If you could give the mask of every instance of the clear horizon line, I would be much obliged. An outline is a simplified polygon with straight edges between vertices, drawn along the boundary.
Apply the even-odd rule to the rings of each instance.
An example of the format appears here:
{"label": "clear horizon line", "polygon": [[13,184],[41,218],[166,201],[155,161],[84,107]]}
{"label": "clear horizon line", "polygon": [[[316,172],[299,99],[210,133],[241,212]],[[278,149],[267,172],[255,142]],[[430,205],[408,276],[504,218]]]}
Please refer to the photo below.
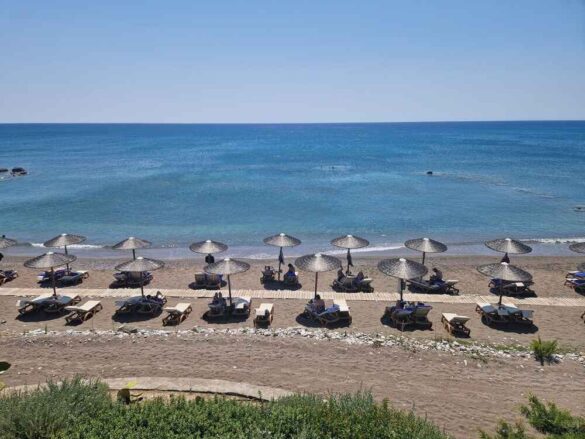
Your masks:
{"label": "clear horizon line", "polygon": [[334,121],[312,122],[304,122],[300,121],[296,122],[156,122],[120,121],[114,122],[110,121],[92,122],[53,122],[41,122],[37,121],[31,122],[0,122],[0,125],[331,125],[354,124],[397,124],[436,123],[506,123],[529,122],[585,122],[585,119],[512,119],[506,120],[487,119],[483,120],[431,120],[409,121],[370,121],[366,122],[350,121]]}

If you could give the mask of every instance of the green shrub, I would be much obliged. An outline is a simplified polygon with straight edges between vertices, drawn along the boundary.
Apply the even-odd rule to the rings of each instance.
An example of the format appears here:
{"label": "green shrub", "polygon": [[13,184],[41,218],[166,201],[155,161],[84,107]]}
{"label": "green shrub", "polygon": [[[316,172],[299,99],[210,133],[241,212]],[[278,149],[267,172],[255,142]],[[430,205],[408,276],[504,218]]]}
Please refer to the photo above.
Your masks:
{"label": "green shrub", "polygon": [[554,356],[557,352],[558,348],[558,343],[556,340],[548,341],[542,341],[539,335],[538,340],[533,340],[531,344],[531,348],[533,351],[535,357],[543,366],[545,361],[549,363],[553,362]]}
{"label": "green shrub", "polygon": [[441,439],[448,438],[437,427],[413,414],[391,408],[386,402],[378,405],[367,392],[326,398],[310,395],[297,395],[261,404],[249,404],[222,398],[187,400],[183,398],[158,399],[127,405],[111,399],[105,386],[96,382],[85,384],[78,379],[58,385],[50,384],[47,388],[26,394],[0,396],[0,430],[3,434],[2,439],[25,438],[46,439],[119,438],[129,439],[168,438],[325,438],[398,438]]}
{"label": "green shrub", "polygon": [[[559,409],[555,404],[551,403],[544,404],[536,397],[532,395],[529,398],[529,404],[520,408],[521,413],[525,416],[531,426],[547,438],[556,439],[585,439],[585,419],[578,417],[572,416],[568,411]],[[481,439],[529,439],[533,436],[528,436],[520,423],[513,426],[504,421],[500,421],[495,436],[491,436],[482,431],[480,434]]]}
{"label": "green shrub", "polygon": [[529,398],[529,406],[521,406],[521,412],[535,429],[540,432],[546,434],[563,437],[570,435],[581,434],[573,437],[578,437],[585,438],[585,419],[573,416],[566,410],[559,409],[554,403],[550,403],[544,404],[532,394]]}

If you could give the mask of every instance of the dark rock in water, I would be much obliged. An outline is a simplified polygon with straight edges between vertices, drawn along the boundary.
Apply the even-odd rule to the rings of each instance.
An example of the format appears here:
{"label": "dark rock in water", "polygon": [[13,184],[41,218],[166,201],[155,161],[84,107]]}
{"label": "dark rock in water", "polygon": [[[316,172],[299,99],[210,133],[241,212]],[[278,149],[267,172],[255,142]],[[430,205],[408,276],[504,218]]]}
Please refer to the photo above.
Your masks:
{"label": "dark rock in water", "polygon": [[433,175],[433,171],[427,171],[426,174],[429,175]]}
{"label": "dark rock in water", "polygon": [[0,168],[0,173],[5,173],[9,171],[9,169],[5,168]]}
{"label": "dark rock in water", "polygon": [[27,171],[24,168],[20,167],[16,167],[12,169],[11,174],[13,176],[22,176],[27,175]]}
{"label": "dark rock in water", "polygon": [[583,205],[577,205],[579,206],[575,206],[574,209],[577,212],[584,212],[585,214],[585,206]]}

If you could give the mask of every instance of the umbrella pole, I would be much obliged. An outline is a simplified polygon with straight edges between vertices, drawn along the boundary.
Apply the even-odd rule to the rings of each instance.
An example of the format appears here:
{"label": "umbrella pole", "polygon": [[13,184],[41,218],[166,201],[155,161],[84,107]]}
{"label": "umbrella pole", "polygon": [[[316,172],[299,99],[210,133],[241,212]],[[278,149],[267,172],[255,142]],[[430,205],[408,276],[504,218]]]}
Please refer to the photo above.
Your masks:
{"label": "umbrella pole", "polygon": [[143,272],[140,272],[140,278],[141,294],[143,298],[144,296],[144,283]]}
{"label": "umbrella pole", "polygon": [[499,300],[498,305],[501,306],[502,304],[503,288],[501,281],[500,280],[499,293]]}
{"label": "umbrella pole", "polygon": [[404,280],[402,279],[400,279],[400,302],[403,302],[403,294]]}
{"label": "umbrella pole", "polygon": [[[279,252],[279,257],[278,274],[278,281],[280,281],[281,277],[281,263],[280,254]],[[280,252],[282,252],[282,247],[280,247]]]}
{"label": "umbrella pole", "polygon": [[51,275],[53,291],[53,296],[57,296],[56,289],[56,284],[54,268],[52,266],[51,269]]}
{"label": "umbrella pole", "polygon": [[[70,271],[70,266],[68,262],[66,265],[67,272],[69,275]],[[69,255],[68,254],[67,246],[65,244],[64,249],[65,255]]]}
{"label": "umbrella pole", "polygon": [[350,250],[348,247],[347,260],[347,267],[346,274],[350,272]]}
{"label": "umbrella pole", "polygon": [[422,258],[422,262],[423,266],[425,264],[425,260],[426,252],[423,252]]}
{"label": "umbrella pole", "polygon": [[229,294],[230,310],[232,306],[232,301],[231,284],[230,276],[229,274],[227,275],[228,281],[228,290]]}
{"label": "umbrella pole", "polygon": [[134,260],[136,260],[136,258],[135,249],[132,249],[133,257]]}
{"label": "umbrella pole", "polygon": [[315,299],[317,296],[318,280],[318,272],[316,272],[315,275]]}

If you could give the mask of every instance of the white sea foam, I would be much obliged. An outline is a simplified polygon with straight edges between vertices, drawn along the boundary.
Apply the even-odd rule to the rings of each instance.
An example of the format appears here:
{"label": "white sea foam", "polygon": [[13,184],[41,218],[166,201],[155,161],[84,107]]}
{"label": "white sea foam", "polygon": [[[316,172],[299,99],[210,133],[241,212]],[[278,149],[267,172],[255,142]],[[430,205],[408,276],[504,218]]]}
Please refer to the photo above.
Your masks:
{"label": "white sea foam", "polygon": [[[67,245],[68,249],[102,249],[108,247],[104,245],[80,244],[74,244],[68,246]],[[29,244],[33,247],[40,248],[45,248],[45,246],[41,243],[33,243],[35,242]]]}

